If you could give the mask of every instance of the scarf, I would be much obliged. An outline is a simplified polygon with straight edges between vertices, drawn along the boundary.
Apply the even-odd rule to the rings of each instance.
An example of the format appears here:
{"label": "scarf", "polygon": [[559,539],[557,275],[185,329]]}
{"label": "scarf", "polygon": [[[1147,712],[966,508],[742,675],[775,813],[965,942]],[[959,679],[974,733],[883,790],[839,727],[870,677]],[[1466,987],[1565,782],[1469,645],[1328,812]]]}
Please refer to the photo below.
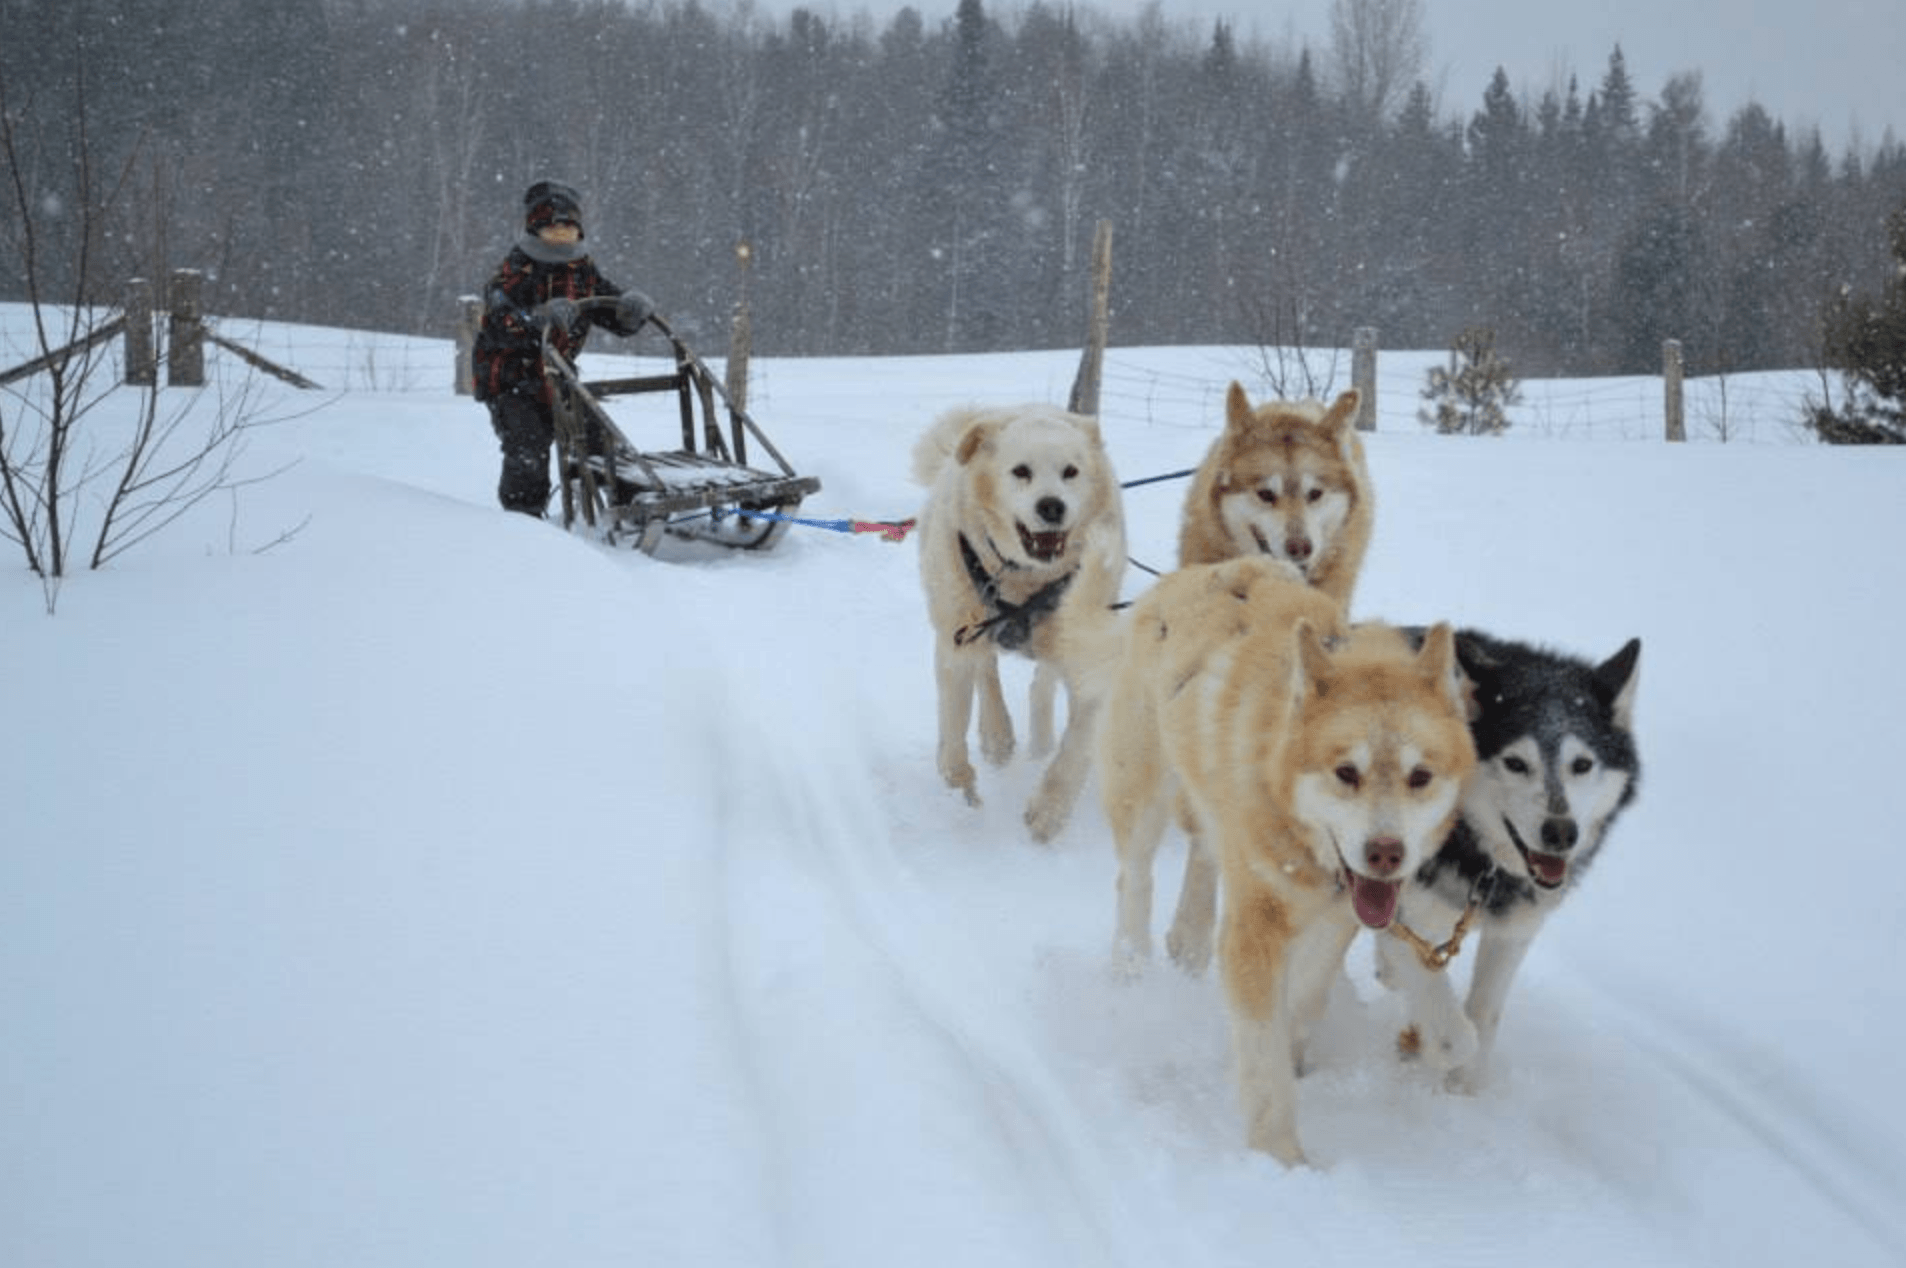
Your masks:
{"label": "scarf", "polygon": [[517,248],[535,262],[548,265],[567,264],[586,257],[586,253],[580,241],[568,244],[551,244],[535,234],[526,232],[518,239]]}

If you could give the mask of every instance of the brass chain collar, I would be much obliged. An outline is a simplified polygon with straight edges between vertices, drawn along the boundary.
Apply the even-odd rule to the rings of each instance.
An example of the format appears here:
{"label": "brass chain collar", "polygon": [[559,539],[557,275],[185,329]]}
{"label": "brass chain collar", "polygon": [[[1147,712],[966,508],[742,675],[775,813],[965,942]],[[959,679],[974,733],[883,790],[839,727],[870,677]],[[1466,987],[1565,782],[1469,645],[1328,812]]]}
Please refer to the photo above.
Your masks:
{"label": "brass chain collar", "polygon": [[1472,885],[1466,906],[1456,922],[1450,937],[1441,944],[1433,944],[1399,920],[1393,920],[1387,928],[1390,933],[1410,946],[1425,969],[1435,972],[1443,971],[1460,952],[1462,943],[1474,919],[1494,890],[1497,878],[1496,868],[1492,865],[1476,879]]}
{"label": "brass chain collar", "polygon": [[1449,939],[1440,944],[1433,944],[1398,920],[1393,920],[1387,928],[1390,933],[1410,946],[1423,966],[1430,971],[1443,971],[1458,954],[1471,922],[1480,908],[1480,901],[1473,898],[1458,919]]}

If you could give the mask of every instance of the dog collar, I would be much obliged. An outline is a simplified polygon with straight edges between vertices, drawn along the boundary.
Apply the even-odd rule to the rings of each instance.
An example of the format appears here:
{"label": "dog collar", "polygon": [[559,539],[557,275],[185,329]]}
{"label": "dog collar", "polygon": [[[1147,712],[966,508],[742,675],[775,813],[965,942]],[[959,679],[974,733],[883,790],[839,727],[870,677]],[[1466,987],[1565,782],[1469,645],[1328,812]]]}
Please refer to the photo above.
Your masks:
{"label": "dog collar", "polygon": [[1388,932],[1409,945],[1425,969],[1442,972],[1459,953],[1472,922],[1479,912],[1490,908],[1496,886],[1501,877],[1498,867],[1492,862],[1472,883],[1464,910],[1459,915],[1449,939],[1440,944],[1432,944],[1397,918],[1388,927]]}
{"label": "dog collar", "polygon": [[[981,638],[990,636],[999,646],[1009,651],[1018,650],[1028,642],[1037,623],[1053,613],[1076,574],[1076,570],[1065,573],[1032,594],[1023,603],[1015,604],[1000,596],[999,575],[988,573],[967,536],[961,532],[958,539],[962,562],[981,602],[991,615],[984,620],[961,627],[954,634],[955,645],[963,647]],[[1002,574],[1019,566],[1002,556]]]}

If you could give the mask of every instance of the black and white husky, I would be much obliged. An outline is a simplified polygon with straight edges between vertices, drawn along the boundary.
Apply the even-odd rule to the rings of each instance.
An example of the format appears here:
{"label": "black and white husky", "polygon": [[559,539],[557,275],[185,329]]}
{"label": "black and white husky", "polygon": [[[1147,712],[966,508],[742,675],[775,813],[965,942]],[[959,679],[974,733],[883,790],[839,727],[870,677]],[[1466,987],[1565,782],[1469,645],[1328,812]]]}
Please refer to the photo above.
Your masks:
{"label": "black and white husky", "polygon": [[[1420,937],[1414,948],[1406,935],[1378,938],[1378,978],[1405,998],[1412,1019],[1401,1046],[1448,1070],[1448,1087],[1471,1092],[1485,1079],[1506,997],[1531,941],[1595,859],[1614,819],[1636,796],[1640,771],[1632,724],[1641,640],[1633,639],[1602,664],[1465,630],[1457,636],[1458,656],[1474,689],[1471,728],[1478,755],[1477,770],[1464,795],[1459,821],[1437,853],[1416,873],[1416,884],[1404,887],[1399,922]],[[1481,933],[1466,1004],[1459,1008],[1449,978],[1431,958],[1431,946],[1460,936],[1472,923]]]}

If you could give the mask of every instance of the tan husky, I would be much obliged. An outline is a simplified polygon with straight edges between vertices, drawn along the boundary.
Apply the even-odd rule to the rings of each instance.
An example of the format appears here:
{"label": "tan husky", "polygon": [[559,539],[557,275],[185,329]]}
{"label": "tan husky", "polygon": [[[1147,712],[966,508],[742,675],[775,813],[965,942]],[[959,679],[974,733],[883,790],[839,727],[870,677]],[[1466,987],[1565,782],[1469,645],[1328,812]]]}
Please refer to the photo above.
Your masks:
{"label": "tan husky", "polygon": [[1327,408],[1319,401],[1269,401],[1253,408],[1242,386],[1233,381],[1227,396],[1225,428],[1197,469],[1186,498],[1180,536],[1179,566],[1216,562],[1258,553],[1290,563],[1313,585],[1337,600],[1346,610],[1372,534],[1374,497],[1361,444],[1353,425],[1361,398],[1355,388],[1342,394]]}
{"label": "tan husky", "polygon": [[1231,1018],[1238,1083],[1249,1145],[1292,1165],[1305,1161],[1294,1124],[1295,1075],[1306,1039],[1358,927],[1385,928],[1395,916],[1403,883],[1435,852],[1456,817],[1462,788],[1475,763],[1451,629],[1434,626],[1419,652],[1394,628],[1372,625],[1343,630],[1338,605],[1277,561],[1254,557],[1177,571],[1138,601],[1099,734],[1098,763],[1102,798],[1119,854],[1118,943],[1125,956],[1149,954],[1152,862],[1176,797],[1187,797],[1195,824],[1182,893],[1169,940],[1175,960],[1199,969],[1211,954],[1217,872],[1222,871],[1224,902],[1217,947]]}

